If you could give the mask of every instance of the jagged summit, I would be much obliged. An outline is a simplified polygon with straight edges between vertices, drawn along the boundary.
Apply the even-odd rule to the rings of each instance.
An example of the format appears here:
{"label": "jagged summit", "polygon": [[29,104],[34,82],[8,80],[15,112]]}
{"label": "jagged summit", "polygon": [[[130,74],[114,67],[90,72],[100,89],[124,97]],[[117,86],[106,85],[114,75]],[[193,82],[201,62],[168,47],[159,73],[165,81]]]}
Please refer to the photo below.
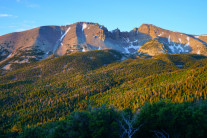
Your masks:
{"label": "jagged summit", "polygon": [[[173,54],[186,53],[190,53],[207,55],[207,35],[191,35],[172,31],[161,28],[151,24],[143,24],[139,27],[135,28],[128,32],[121,32],[118,28],[112,31],[108,31],[106,27],[97,23],[85,22],[78,22],[70,25],[58,26],[43,26],[39,27],[29,30],[21,32],[12,33],[0,36],[0,61],[1,63],[15,57],[15,60],[9,60],[9,64],[16,63],[30,63],[30,61],[38,61],[46,58],[53,54],[57,56],[61,56],[66,54],[70,54],[76,52],[82,52],[94,50],[109,49],[113,49],[123,53],[132,54],[140,52],[150,55],[156,55],[163,52]],[[149,44],[156,44],[153,46],[149,46]]]}

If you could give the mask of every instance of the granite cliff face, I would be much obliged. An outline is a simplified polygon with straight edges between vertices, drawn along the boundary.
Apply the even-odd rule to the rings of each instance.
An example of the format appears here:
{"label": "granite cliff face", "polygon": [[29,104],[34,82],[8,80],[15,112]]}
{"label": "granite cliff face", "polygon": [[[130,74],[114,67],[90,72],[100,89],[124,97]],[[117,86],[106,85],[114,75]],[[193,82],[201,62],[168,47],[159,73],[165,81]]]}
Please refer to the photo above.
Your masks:
{"label": "granite cliff face", "polygon": [[9,64],[16,63],[29,63],[32,61],[38,61],[46,58],[53,54],[57,56],[61,56],[66,54],[70,54],[76,52],[82,52],[94,50],[107,49],[114,49],[123,53],[130,54],[135,54],[144,53],[152,56],[157,55],[164,53],[177,54],[186,53],[190,53],[207,55],[207,35],[190,35],[182,33],[166,30],[150,24],[142,24],[139,28],[135,28],[129,32],[122,32],[118,29],[110,31],[105,27],[96,23],[80,22],[69,25],[63,26],[44,26],[21,32],[12,33],[0,36],[0,62],[2,63],[9,60]]}

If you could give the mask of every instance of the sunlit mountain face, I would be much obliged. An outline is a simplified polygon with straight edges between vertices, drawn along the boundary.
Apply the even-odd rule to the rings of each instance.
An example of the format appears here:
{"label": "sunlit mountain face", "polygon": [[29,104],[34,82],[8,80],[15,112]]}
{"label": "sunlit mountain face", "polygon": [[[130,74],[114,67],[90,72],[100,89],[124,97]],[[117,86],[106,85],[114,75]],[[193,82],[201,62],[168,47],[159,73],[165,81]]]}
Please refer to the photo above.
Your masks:
{"label": "sunlit mountain face", "polygon": [[176,54],[183,54],[187,53],[207,55],[206,47],[207,41],[207,35],[193,35],[187,34],[166,30],[150,24],[142,24],[139,28],[135,28],[129,32],[122,32],[118,29],[110,31],[105,27],[96,23],[80,22],[69,25],[63,26],[44,26],[21,32],[16,33],[12,33],[0,36],[0,62],[13,58],[11,57],[17,57],[18,59],[10,61],[10,63],[28,63],[31,61],[38,61],[46,58],[53,54],[57,56],[61,56],[77,52],[82,52],[94,50],[109,49],[113,49],[126,54],[144,54],[148,55],[153,56],[165,53]]}

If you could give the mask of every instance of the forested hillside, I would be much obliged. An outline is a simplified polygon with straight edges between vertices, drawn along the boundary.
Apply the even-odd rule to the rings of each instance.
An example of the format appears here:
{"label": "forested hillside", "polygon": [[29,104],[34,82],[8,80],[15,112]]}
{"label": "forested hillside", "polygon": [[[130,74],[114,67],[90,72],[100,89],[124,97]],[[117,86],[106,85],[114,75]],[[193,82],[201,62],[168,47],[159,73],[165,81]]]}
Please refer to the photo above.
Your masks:
{"label": "forested hillside", "polygon": [[[161,100],[164,101],[159,110],[164,110],[163,104],[170,102],[165,108],[169,106],[171,114],[174,114],[172,106],[176,106],[176,108],[180,113],[183,108],[191,110],[190,104],[195,104],[196,102],[206,100],[207,88],[207,59],[205,56],[190,54],[182,54],[176,55],[164,54],[152,57],[140,55],[127,56],[113,50],[98,50],[88,52],[76,53],[59,57],[51,56],[50,58],[30,64],[26,63],[16,67],[11,71],[4,72],[0,77],[0,131],[2,135],[25,136],[29,134],[35,133],[36,129],[45,128],[45,131],[43,135],[47,135],[46,128],[54,130],[55,134],[51,132],[52,135],[58,136],[59,129],[54,129],[52,121],[56,121],[54,124],[58,126],[65,134],[65,128],[63,131],[61,125],[71,127],[67,121],[72,116],[81,110],[81,116],[96,119],[98,113],[97,110],[101,110],[103,105],[105,105],[103,112],[111,112],[121,117],[121,111],[130,108],[136,117],[137,112],[141,111],[140,116],[149,115],[147,120],[143,121],[144,118],[137,120],[142,121],[134,125],[136,126],[143,125],[143,137],[149,130],[154,131],[160,131],[166,127],[166,124],[159,124],[163,127],[157,126],[148,126],[145,121],[152,119],[150,115],[155,114],[155,109],[150,109],[156,107],[156,103]],[[203,119],[203,115],[206,115],[206,105],[203,101],[203,107],[194,107],[202,114],[199,119]],[[92,133],[91,131],[96,124],[90,124],[90,127],[88,128],[91,133],[88,137],[95,136],[99,137],[98,130]],[[116,130],[107,129],[105,133],[109,131],[114,131],[109,137],[119,136],[120,133]],[[168,131],[169,136],[173,134],[173,128],[168,128],[161,132],[166,135],[164,131]],[[191,119],[197,118],[197,111],[194,117],[194,110],[190,112]],[[184,134],[184,130],[178,134],[187,137],[192,134]],[[158,116],[162,119],[170,120],[159,114]],[[95,112],[87,110],[90,108],[96,108]],[[120,127],[119,123],[115,122],[113,125]],[[203,129],[201,137],[206,135]],[[147,136],[156,136],[155,132]],[[152,103],[143,107],[146,102]],[[183,124],[178,124],[181,129]],[[83,135],[89,130],[84,130]],[[184,102],[192,102],[185,105]],[[136,136],[140,135],[137,130]],[[111,106],[115,108],[112,112]],[[178,114],[189,114],[186,112]],[[207,128],[205,121],[204,128]],[[179,133],[176,127],[176,133]],[[188,128],[189,131],[194,128]],[[75,138],[77,135],[73,133]],[[191,136],[196,136],[196,133]],[[57,120],[64,120],[59,122]]]}

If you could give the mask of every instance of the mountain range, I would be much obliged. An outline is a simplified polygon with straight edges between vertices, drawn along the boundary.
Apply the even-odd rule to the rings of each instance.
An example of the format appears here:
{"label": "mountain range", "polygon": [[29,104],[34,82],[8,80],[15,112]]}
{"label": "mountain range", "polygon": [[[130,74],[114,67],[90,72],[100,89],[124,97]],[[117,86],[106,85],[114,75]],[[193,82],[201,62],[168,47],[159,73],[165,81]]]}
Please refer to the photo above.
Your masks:
{"label": "mountain range", "polygon": [[38,61],[46,58],[52,55],[57,56],[62,56],[66,54],[70,54],[76,52],[82,52],[94,50],[109,49],[113,49],[125,54],[144,54],[154,56],[165,53],[176,54],[183,54],[187,53],[207,55],[207,35],[193,35],[182,33],[172,31],[160,28],[151,24],[142,24],[139,28],[135,28],[129,32],[121,32],[118,28],[112,31],[108,31],[106,27],[97,23],[82,22],[78,22],[70,25],[60,26],[44,26],[21,32],[17,32],[4,35],[0,37],[0,64],[1,68],[5,70],[9,70],[11,65],[16,63],[18,64],[25,63],[29,63],[33,61]]}
{"label": "mountain range", "polygon": [[[0,60],[0,137],[61,137],[66,136],[77,137],[82,134],[86,137],[94,137],[98,136],[113,137],[108,135],[113,131],[117,134],[123,131],[117,118],[108,119],[112,114],[108,112],[110,109],[122,119],[123,112],[128,117],[128,112],[137,118],[137,124],[144,124],[134,137],[156,137],[152,132],[158,128],[167,132],[170,136],[181,137],[206,137],[207,123],[207,115],[206,110],[207,104],[207,55],[206,49],[207,35],[190,35],[162,29],[153,25],[145,24],[128,32],[122,32],[118,29],[109,32],[106,27],[93,23],[80,22],[71,25],[63,26],[47,26],[35,28],[34,29],[0,36],[1,55]],[[109,129],[108,124],[111,124],[116,131]],[[81,120],[86,119],[85,123]],[[86,133],[82,133],[83,129]],[[139,126],[135,124],[134,127]]]}

